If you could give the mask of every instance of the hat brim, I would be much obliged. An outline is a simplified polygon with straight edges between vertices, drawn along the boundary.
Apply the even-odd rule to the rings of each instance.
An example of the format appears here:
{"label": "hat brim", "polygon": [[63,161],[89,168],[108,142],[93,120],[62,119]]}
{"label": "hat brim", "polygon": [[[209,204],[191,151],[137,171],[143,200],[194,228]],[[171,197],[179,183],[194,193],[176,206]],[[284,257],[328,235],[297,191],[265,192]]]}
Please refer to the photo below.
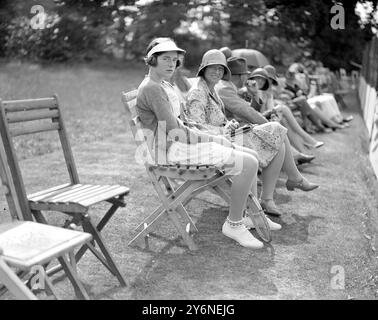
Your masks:
{"label": "hat brim", "polygon": [[250,74],[248,78],[249,79],[251,79],[259,77],[264,79],[266,80],[270,79],[267,77],[259,74],[257,75],[252,75]]}
{"label": "hat brim", "polygon": [[167,52],[175,52],[185,54],[186,52],[186,51],[178,47],[177,46],[173,41],[164,41],[153,47],[147,54],[147,58],[151,57],[154,53]]}
{"label": "hat brim", "polygon": [[269,79],[271,79],[273,84],[276,85],[278,85],[278,80],[276,76],[272,77],[273,76],[269,76]]}
{"label": "hat brim", "polygon": [[203,65],[200,66],[198,71],[196,75],[197,77],[201,76],[204,69],[209,66],[214,65],[219,65],[223,66],[225,71],[223,76],[222,79],[223,80],[229,81],[231,78],[231,72],[228,66],[218,62],[213,62],[215,63],[210,63]]}
{"label": "hat brim", "polygon": [[248,76],[252,73],[249,71],[244,72],[235,74],[234,72],[234,75],[248,75]]}

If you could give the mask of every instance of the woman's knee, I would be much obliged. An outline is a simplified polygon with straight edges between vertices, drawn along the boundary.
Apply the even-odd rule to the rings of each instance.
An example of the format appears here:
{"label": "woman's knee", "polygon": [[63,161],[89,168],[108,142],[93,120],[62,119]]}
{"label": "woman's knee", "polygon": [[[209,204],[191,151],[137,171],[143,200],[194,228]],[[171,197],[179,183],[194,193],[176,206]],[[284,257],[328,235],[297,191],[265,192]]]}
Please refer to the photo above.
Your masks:
{"label": "woman's knee", "polygon": [[245,152],[239,152],[238,154],[237,161],[241,161],[242,166],[244,170],[250,171],[254,172],[255,170],[257,173],[258,165],[259,165],[257,157],[249,153]]}
{"label": "woman's knee", "polygon": [[285,131],[285,129],[283,125],[278,122],[269,122],[269,125],[272,127],[276,127],[276,130],[280,129]]}

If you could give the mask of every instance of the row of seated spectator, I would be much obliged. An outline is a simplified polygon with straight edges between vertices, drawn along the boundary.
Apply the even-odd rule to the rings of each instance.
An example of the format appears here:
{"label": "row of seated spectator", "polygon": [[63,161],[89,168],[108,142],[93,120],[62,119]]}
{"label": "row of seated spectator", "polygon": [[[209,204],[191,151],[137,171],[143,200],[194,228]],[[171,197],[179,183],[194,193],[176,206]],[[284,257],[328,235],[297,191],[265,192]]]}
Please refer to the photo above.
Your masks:
{"label": "row of seated spectator", "polygon": [[[157,38],[150,43],[146,51],[146,62],[149,67],[149,73],[139,87],[136,105],[136,110],[143,126],[154,133],[155,150],[166,152],[166,161],[170,164],[186,164],[193,165],[207,164],[223,167],[232,159],[233,163],[243,164],[234,174],[231,195],[230,211],[222,229],[223,234],[235,240],[245,247],[259,248],[263,245],[247,229],[253,228],[253,223],[244,214],[246,199],[250,191],[257,197],[256,159],[261,172],[262,187],[260,201],[262,207],[267,215],[278,217],[283,214],[277,207],[273,198],[276,185],[281,170],[287,175],[286,188],[291,191],[297,189],[305,191],[311,191],[319,187],[305,178],[298,169],[293,154],[294,149],[298,158],[310,162],[314,157],[308,157],[292,147],[288,137],[287,128],[270,116],[270,121],[254,107],[257,103],[260,110],[268,100],[264,99],[256,100],[253,94],[266,92],[276,81],[273,68],[257,70],[253,73],[249,72],[245,59],[236,57],[227,58],[222,51],[215,49],[207,51],[203,56],[195,78],[189,80],[178,66],[183,65],[185,50],[178,48],[174,41],[168,38]],[[275,113],[283,115],[281,119],[283,123],[287,123],[293,133],[299,130],[298,136],[304,136],[308,150],[312,150],[324,144],[310,136],[299,127],[289,108],[282,106],[281,110]],[[182,141],[173,140],[169,133],[173,130],[182,130],[187,138]],[[268,219],[271,230],[281,230],[281,225]],[[160,144],[162,137],[166,137],[168,143]],[[165,122],[164,128],[159,127],[160,122]],[[251,80],[251,89],[246,81]],[[246,99],[247,94],[252,96],[250,100]]]}

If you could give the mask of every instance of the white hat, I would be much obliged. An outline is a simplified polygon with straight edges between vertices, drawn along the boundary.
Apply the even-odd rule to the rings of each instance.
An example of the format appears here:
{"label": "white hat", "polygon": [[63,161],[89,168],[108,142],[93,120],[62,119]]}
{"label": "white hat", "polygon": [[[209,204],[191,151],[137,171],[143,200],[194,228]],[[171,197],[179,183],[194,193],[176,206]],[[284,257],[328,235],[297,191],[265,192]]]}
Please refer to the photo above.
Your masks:
{"label": "white hat", "polygon": [[163,52],[176,51],[176,52],[185,54],[186,52],[186,51],[178,47],[177,46],[172,40],[169,40],[162,42],[152,48],[147,54],[147,58],[151,57],[154,53]]}

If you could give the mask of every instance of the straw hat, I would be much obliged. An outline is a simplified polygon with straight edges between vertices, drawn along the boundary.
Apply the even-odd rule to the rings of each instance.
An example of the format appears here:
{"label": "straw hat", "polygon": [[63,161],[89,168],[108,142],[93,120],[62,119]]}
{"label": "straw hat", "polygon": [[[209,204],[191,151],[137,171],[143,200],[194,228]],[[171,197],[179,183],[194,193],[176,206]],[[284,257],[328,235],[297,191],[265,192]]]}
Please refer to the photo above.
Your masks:
{"label": "straw hat", "polygon": [[220,65],[224,67],[224,74],[222,78],[222,80],[230,81],[231,73],[227,65],[227,63],[225,55],[219,50],[215,49],[212,49],[208,51],[203,55],[201,64],[197,73],[197,77],[198,76],[202,75],[203,72],[206,67],[212,65]]}

